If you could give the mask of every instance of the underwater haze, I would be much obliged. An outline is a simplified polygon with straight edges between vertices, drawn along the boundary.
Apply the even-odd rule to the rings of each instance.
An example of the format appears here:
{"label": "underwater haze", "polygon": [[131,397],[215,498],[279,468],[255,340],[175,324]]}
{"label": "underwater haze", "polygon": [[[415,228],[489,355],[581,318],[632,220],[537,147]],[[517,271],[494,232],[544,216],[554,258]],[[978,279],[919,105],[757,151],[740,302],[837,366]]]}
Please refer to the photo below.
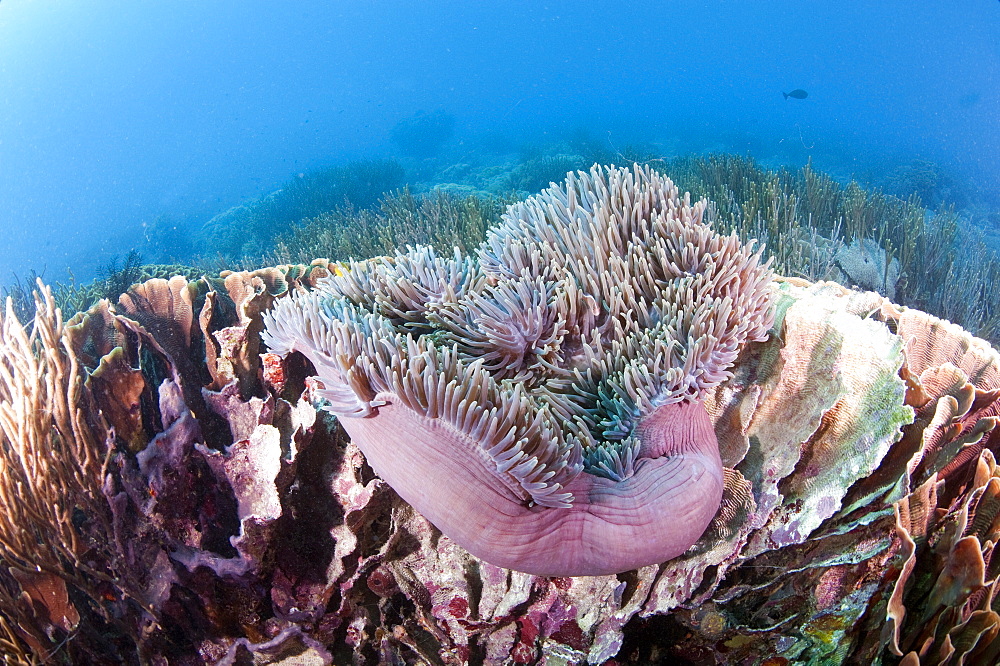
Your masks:
{"label": "underwater haze", "polygon": [[[894,172],[917,159],[933,165],[952,184],[939,201],[996,212],[1000,205],[1000,2],[983,0],[837,3],[794,0],[767,2],[722,1],[592,2],[213,1],[1,0],[0,13],[0,283],[38,272],[48,281],[87,280],[133,248],[148,260],[167,261],[214,254],[195,233],[208,221],[231,207],[274,191],[298,175],[358,159],[399,158],[409,183],[423,178],[421,165],[515,160],[530,147],[585,134],[613,154],[634,143],[650,146],[664,157],[717,151],[749,155],[768,167],[813,165],[841,179],[856,177],[875,187],[888,187]],[[436,127],[441,140],[400,137],[406,127]]]}

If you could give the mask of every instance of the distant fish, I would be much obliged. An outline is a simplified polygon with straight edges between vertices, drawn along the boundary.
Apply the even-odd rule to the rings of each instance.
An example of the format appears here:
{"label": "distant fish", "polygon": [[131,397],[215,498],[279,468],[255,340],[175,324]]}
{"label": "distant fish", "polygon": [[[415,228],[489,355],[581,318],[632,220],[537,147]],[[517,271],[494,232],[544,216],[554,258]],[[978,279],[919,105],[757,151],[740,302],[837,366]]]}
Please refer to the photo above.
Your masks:
{"label": "distant fish", "polygon": [[808,94],[805,90],[800,89],[796,89],[792,91],[787,93],[782,92],[786,101],[789,97],[796,99],[803,99],[807,98]]}
{"label": "distant fish", "polygon": [[981,94],[977,92],[971,92],[958,98],[958,104],[964,108],[970,108],[981,102]]}

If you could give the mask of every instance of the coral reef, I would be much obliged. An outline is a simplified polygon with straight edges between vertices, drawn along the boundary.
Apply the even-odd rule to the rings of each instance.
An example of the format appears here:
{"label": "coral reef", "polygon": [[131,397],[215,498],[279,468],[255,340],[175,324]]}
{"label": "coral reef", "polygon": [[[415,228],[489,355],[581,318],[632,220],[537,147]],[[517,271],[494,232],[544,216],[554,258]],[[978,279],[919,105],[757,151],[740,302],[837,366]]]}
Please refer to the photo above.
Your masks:
{"label": "coral reef", "polygon": [[470,196],[459,197],[439,189],[417,196],[407,187],[400,191],[382,198],[377,209],[359,211],[343,208],[303,221],[277,237],[273,263],[299,263],[322,257],[339,260],[390,255],[400,248],[410,245],[430,245],[440,252],[450,252],[455,247],[464,252],[473,252],[484,239],[488,228],[497,222],[507,205],[513,202],[511,198]]}
{"label": "coral reef", "polygon": [[[90,283],[78,284],[72,276],[68,283],[56,283],[51,289],[54,302],[64,312],[83,312],[103,299],[115,300],[131,286],[155,278],[168,278],[174,276],[182,276],[194,280],[207,273],[214,273],[200,268],[176,264],[141,264],[141,257],[137,251],[131,250],[120,264],[115,256],[100,270],[100,276]],[[10,296],[17,318],[21,321],[30,321],[34,316],[36,302],[29,287],[18,279],[11,287],[3,289],[0,295],[5,302]],[[33,272],[29,275],[33,283],[42,277]]]}
{"label": "coral reef", "polygon": [[[714,202],[717,224],[724,230],[736,230],[743,236],[759,238],[774,249],[776,271],[786,275],[797,275],[813,280],[826,279],[833,262],[822,258],[823,253],[835,254],[840,244],[872,242],[899,262],[902,278],[900,298],[915,305],[926,305],[931,299],[918,296],[937,287],[936,281],[944,277],[955,258],[957,225],[954,212],[944,211],[928,219],[927,212],[916,199],[908,201],[866,190],[853,181],[844,186],[808,166],[794,172],[786,170],[768,171],[750,160],[729,155],[683,159],[669,166],[681,186]],[[817,243],[817,236],[824,236],[834,244]]]}
{"label": "coral reef", "polygon": [[[658,167],[668,170],[681,187],[714,202],[707,216],[722,232],[736,231],[742,239],[755,238],[765,242],[772,251],[777,273],[815,280],[837,280],[848,286],[875,288],[899,302],[949,319],[992,341],[1000,340],[1000,323],[994,303],[1000,302],[1000,288],[992,273],[995,262],[983,259],[997,254],[974,229],[963,228],[953,208],[941,207],[936,213],[926,210],[915,195],[906,200],[865,189],[853,180],[845,186],[808,166],[798,171],[764,169],[751,160],[727,154],[678,159]],[[886,268],[881,278],[858,279],[837,264],[845,254],[861,259],[860,250]],[[898,263],[898,280],[887,279]]]}
{"label": "coral reef", "polygon": [[[259,347],[260,315],[278,296],[329,274],[328,267],[320,263],[188,282],[185,278],[153,279],[129,289],[116,308],[106,300],[63,324],[49,292],[45,290],[29,334],[9,309],[2,325],[0,487],[6,508],[0,530],[0,601],[11,655],[33,656],[49,663],[147,663],[165,658],[213,663],[246,648],[238,639],[213,647],[211,636],[240,636],[266,652],[276,647],[267,640],[279,638],[286,652],[297,641],[310,649],[316,642],[293,630],[264,637],[263,618],[247,619],[264,600],[257,598],[255,556],[275,556],[257,548],[279,535],[271,524],[282,511],[272,484],[285,446],[291,463],[304,445],[301,430],[317,421],[311,406],[262,398]],[[295,475],[286,471],[279,484],[285,492]],[[273,422],[274,409],[284,430],[256,425]],[[241,528],[243,515],[255,517]]]}
{"label": "coral reef", "polygon": [[36,304],[33,291],[33,287],[43,276],[33,269],[28,271],[24,279],[14,274],[12,282],[0,288],[0,299],[4,303],[10,303],[10,307],[19,321],[30,321],[34,315]]}
{"label": "coral reef", "polygon": [[[607,140],[599,142],[585,135],[554,144],[524,147],[518,160],[503,167],[492,165],[475,169],[466,164],[461,170],[445,169],[437,176],[469,187],[497,193],[532,192],[562,180],[565,172],[612,160],[647,164],[670,176],[681,189],[711,201],[706,217],[721,233],[737,232],[742,240],[757,239],[769,246],[777,273],[873,288],[901,303],[946,318],[993,342],[1000,341],[1000,319],[995,304],[1000,301],[1000,282],[995,277],[996,240],[979,228],[988,224],[989,206],[956,214],[954,207],[931,200],[935,207],[932,211],[911,190],[899,191],[905,199],[862,187],[857,181],[842,183],[808,165],[800,169],[767,169],[750,158],[727,154],[667,158],[647,147],[624,146],[620,152]],[[880,290],[893,285],[884,278],[870,284],[851,278],[837,266],[837,254],[849,246],[868,246],[868,256],[885,254],[888,265],[900,265],[895,295]]]}
{"label": "coral reef", "polygon": [[534,156],[524,159],[504,175],[505,181],[505,187],[515,191],[531,193],[548,187],[555,182],[561,182],[565,177],[566,173],[589,168],[595,161],[586,156],[575,154],[560,154],[545,154]]}
{"label": "coral reef", "polygon": [[208,220],[195,236],[195,247],[205,247],[231,261],[247,257],[261,257],[272,250],[274,237],[284,229],[295,222],[346,206],[364,209],[374,205],[383,194],[404,186],[404,171],[402,166],[393,160],[373,160],[356,162],[303,173],[289,181],[280,189],[263,197],[232,208]]}
{"label": "coral reef", "polygon": [[195,279],[152,279],[63,323],[51,295],[41,288],[36,319],[25,327],[8,306],[0,328],[0,497],[11,514],[0,521],[0,650],[8,663],[323,663],[646,664],[650,663],[989,664],[999,659],[997,565],[992,558],[998,533],[1000,356],[987,343],[940,319],[840,285],[778,277],[769,287],[775,310],[771,336],[744,346],[725,380],[707,388],[701,401],[717,441],[725,479],[721,507],[699,540],[677,558],[614,575],[546,578],[503,569],[471,555],[400,498],[372,469],[361,450],[323,409],[331,389],[311,379],[319,370],[298,353],[281,358],[260,343],[265,313],[295,294],[317,293],[332,275],[343,281],[357,265],[321,262]]}
{"label": "coral reef", "polygon": [[928,207],[937,207],[947,204],[954,204],[963,207],[968,204],[968,197],[957,181],[948,174],[942,165],[930,160],[916,158],[905,164],[899,165],[886,176],[886,190],[904,199],[915,194]]}
{"label": "coral reef", "polygon": [[102,266],[98,269],[98,277],[89,284],[79,285],[73,280],[68,284],[57,284],[53,290],[53,298],[63,312],[83,312],[103,299],[115,300],[132,286],[154,278],[167,278],[178,275],[191,279],[196,279],[205,273],[199,268],[177,264],[151,264],[143,263],[143,256],[133,248],[121,260],[117,255],[113,256]]}

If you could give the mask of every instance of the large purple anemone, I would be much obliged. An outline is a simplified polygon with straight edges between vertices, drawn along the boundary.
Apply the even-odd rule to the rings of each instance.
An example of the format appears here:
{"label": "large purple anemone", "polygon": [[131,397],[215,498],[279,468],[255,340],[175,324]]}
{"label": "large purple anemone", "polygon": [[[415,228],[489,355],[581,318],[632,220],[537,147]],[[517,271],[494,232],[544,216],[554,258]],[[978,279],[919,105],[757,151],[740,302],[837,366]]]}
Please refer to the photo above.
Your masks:
{"label": "large purple anemone", "polygon": [[701,399],[726,378],[744,343],[765,339],[772,321],[770,271],[759,250],[717,233],[703,220],[706,202],[690,203],[668,178],[637,164],[630,169],[596,166],[511,207],[474,257],[440,257],[429,247],[411,248],[392,257],[349,262],[318,289],[283,300],[265,318],[264,342],[279,355],[299,351],[313,363],[327,404],[382,478],[447,536],[489,563],[534,574],[556,576],[611,574],[675,558],[700,538],[721,505],[724,474],[712,425]]}

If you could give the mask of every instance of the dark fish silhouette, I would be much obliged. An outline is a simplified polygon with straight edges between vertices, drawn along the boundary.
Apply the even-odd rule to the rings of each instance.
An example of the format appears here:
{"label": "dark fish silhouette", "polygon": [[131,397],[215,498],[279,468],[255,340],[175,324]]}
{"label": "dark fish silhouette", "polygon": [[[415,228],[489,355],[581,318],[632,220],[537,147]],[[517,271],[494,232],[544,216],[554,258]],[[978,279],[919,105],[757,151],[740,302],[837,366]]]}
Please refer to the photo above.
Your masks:
{"label": "dark fish silhouette", "polygon": [[808,94],[805,90],[800,89],[796,89],[792,91],[787,93],[782,93],[787,101],[788,98],[803,99],[807,98]]}

